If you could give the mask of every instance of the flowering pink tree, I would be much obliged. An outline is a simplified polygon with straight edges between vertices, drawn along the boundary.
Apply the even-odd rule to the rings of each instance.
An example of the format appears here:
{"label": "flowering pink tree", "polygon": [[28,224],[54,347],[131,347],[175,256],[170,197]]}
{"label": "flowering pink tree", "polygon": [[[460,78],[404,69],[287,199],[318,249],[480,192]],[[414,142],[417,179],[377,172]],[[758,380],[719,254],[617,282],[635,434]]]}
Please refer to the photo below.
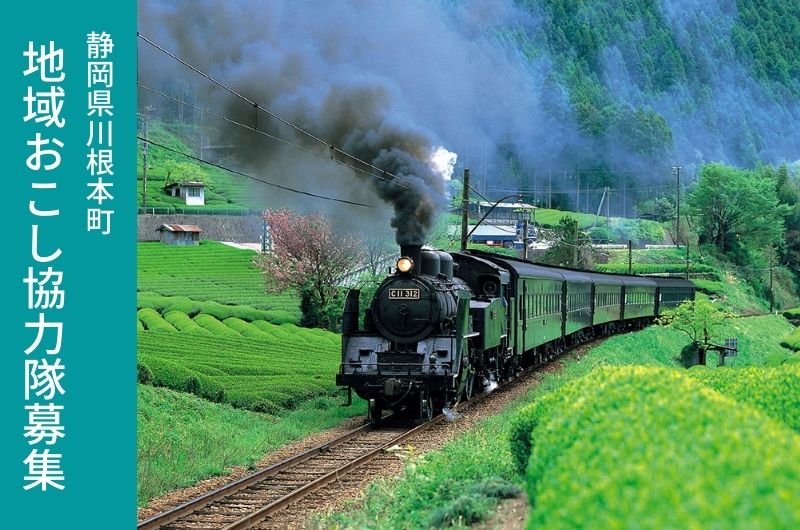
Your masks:
{"label": "flowering pink tree", "polygon": [[363,258],[360,242],[354,237],[335,234],[329,220],[320,214],[302,215],[285,209],[265,211],[264,217],[269,228],[272,241],[272,252],[263,256],[259,263],[265,274],[268,291],[279,291],[289,288],[296,288],[302,296],[303,321],[304,325],[332,327],[336,320],[334,315],[339,309],[339,292],[337,282],[357,269]]}

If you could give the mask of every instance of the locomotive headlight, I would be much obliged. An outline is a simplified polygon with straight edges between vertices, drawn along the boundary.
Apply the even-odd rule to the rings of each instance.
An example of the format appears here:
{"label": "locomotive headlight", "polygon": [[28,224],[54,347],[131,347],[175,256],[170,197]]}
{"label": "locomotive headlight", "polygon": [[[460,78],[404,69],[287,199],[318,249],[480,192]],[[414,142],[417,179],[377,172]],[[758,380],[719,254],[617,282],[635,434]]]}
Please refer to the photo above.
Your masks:
{"label": "locomotive headlight", "polygon": [[397,270],[402,273],[407,273],[411,271],[414,267],[414,263],[412,259],[408,257],[401,257],[396,264]]}

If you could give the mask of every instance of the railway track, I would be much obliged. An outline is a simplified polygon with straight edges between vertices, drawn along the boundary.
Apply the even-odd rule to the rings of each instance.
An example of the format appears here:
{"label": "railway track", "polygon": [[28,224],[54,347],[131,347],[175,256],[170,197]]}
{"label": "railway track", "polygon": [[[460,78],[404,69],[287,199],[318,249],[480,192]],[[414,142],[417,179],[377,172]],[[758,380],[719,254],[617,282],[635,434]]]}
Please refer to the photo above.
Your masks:
{"label": "railway track", "polygon": [[282,509],[348,474],[385,453],[387,449],[404,442],[444,420],[445,416],[441,414],[429,421],[412,428],[399,426],[395,421],[384,419],[381,428],[368,424],[348,432],[336,439],[298,454],[143,521],[137,526],[138,530],[243,530],[266,521]]}
{"label": "railway track", "polygon": [[[302,452],[145,520],[138,524],[137,530],[239,530],[270,527],[270,521],[278,512],[328,485],[349,475],[385,454],[388,449],[405,442],[448,419],[442,413],[428,421],[413,427],[404,427],[390,417],[383,417],[380,428],[370,423],[350,431],[328,442]],[[458,414],[491,396],[498,390],[513,384],[528,374],[547,364],[526,367],[513,379],[488,392],[481,393],[457,406]],[[572,348],[590,345],[599,339],[595,339]]]}

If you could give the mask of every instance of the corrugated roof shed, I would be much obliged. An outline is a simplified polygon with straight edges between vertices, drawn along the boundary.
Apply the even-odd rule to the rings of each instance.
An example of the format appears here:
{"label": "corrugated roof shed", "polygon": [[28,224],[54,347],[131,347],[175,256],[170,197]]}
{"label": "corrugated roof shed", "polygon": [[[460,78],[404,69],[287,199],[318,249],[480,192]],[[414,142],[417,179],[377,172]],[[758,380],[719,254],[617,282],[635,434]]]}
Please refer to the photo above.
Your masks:
{"label": "corrugated roof shed", "polygon": [[165,230],[171,232],[186,232],[201,233],[202,229],[196,225],[165,224],[163,224],[155,231],[163,231]]}

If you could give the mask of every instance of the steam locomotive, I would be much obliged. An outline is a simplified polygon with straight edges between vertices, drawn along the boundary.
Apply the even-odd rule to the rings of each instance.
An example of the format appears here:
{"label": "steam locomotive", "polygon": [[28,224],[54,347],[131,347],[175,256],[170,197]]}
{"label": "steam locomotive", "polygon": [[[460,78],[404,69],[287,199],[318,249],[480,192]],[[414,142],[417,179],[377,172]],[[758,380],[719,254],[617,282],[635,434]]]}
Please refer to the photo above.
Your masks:
{"label": "steam locomotive", "polygon": [[394,272],[381,283],[360,327],[359,291],[350,291],[346,299],[343,320],[342,362],[335,382],[369,401],[369,417],[378,421],[384,409],[409,410],[424,420],[440,410],[472,397],[486,387],[514,378],[522,368],[547,362],[574,345],[594,337],[643,327],[664,311],[694,297],[694,285],[686,279],[652,278],[588,272],[538,265],[528,261],[479,251],[453,252],[423,250],[421,246],[403,245]]}

